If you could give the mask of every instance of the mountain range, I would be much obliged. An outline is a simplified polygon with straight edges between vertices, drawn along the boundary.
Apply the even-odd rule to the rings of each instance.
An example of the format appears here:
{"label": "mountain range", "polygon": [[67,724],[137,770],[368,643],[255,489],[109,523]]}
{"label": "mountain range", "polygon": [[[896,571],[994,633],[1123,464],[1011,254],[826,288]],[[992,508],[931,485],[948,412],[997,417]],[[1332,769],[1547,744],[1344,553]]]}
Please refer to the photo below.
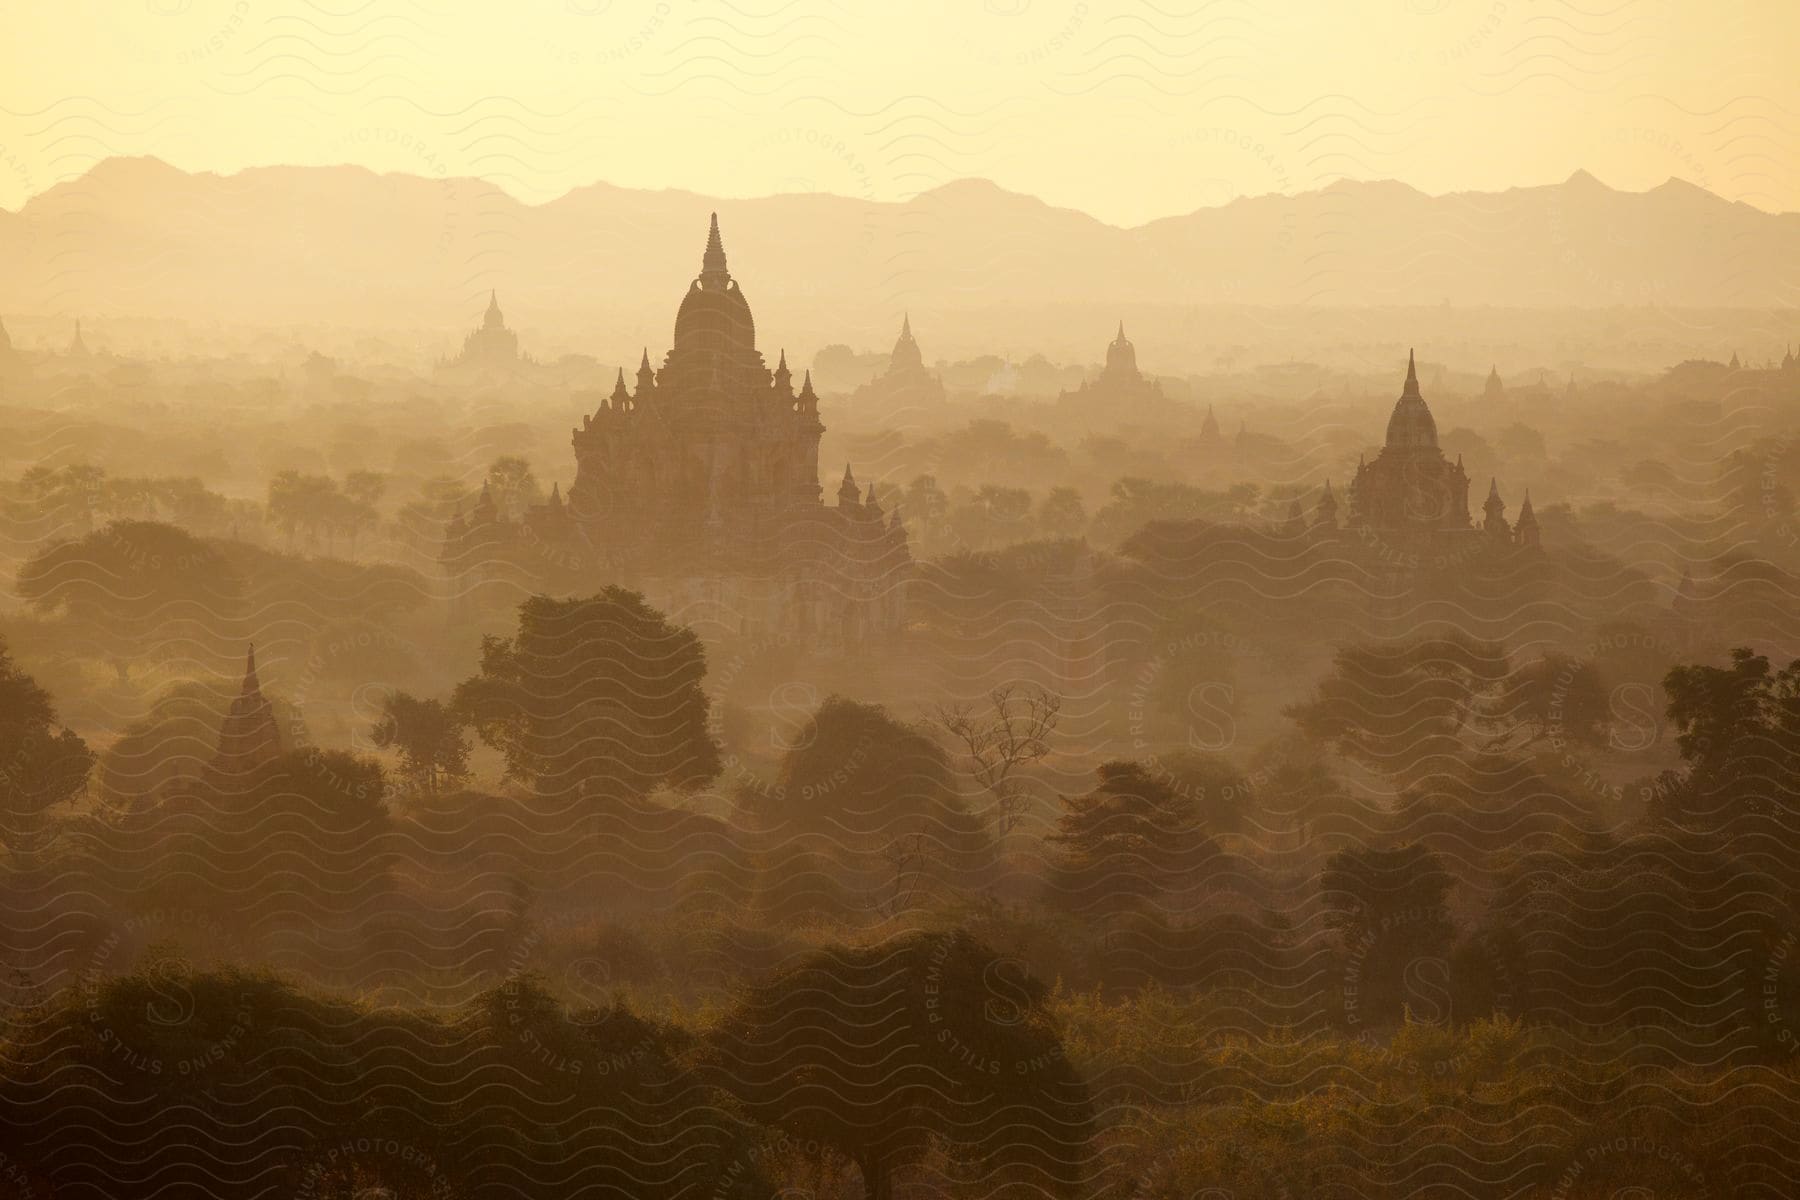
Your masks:
{"label": "mountain range", "polygon": [[1093,356],[1120,315],[1202,307],[1784,308],[1800,301],[1800,213],[1770,214],[1675,179],[1642,193],[1619,191],[1580,171],[1561,184],[1432,197],[1398,182],[1340,182],[1312,193],[1247,197],[1127,229],[974,179],[951,183],[898,203],[816,193],[734,199],[593,184],[533,206],[482,180],[373,173],[355,166],[259,166],[228,175],[186,172],[154,158],[112,158],[0,215],[0,314],[166,317],[190,322],[405,330],[453,345],[496,289],[511,323],[553,347],[664,347],[677,302],[698,267],[710,212],[718,211],[731,264],[763,331],[781,330],[788,343],[884,344],[906,310],[942,344],[1039,347],[1068,338]]}

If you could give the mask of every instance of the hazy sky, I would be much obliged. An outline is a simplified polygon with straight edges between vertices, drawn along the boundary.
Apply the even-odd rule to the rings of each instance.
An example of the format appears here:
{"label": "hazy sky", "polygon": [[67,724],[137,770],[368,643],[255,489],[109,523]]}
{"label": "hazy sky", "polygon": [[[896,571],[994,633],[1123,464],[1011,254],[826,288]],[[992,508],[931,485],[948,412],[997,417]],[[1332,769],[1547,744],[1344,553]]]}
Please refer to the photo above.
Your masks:
{"label": "hazy sky", "polygon": [[10,208],[109,155],[155,154],[183,168],[230,171],[253,164],[354,162],[385,171],[485,177],[534,202],[593,181],[741,196],[810,189],[895,201],[971,174],[1125,225],[1263,192],[1312,190],[1340,177],[1400,179],[1431,192],[1554,182],[1584,167],[1612,185],[1640,190],[1674,175],[1766,209],[1800,210],[1800,87],[1792,65],[1800,36],[1797,0],[1233,0],[1108,4],[1093,0],[493,0],[325,0],[42,0],[9,8],[0,75],[0,207]]}

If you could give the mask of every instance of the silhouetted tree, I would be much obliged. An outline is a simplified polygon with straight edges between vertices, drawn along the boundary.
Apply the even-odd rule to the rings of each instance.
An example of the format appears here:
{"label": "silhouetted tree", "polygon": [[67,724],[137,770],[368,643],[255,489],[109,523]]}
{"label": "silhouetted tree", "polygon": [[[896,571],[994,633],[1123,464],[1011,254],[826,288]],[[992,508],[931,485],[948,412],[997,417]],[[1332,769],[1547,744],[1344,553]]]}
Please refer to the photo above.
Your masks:
{"label": "silhouetted tree", "polygon": [[1002,958],[963,932],[915,933],[866,947],[828,947],[751,989],[710,1035],[710,1059],[721,1085],[736,1094],[752,1117],[798,1140],[823,1142],[857,1164],[869,1200],[890,1200],[898,1174],[939,1146],[957,1171],[976,1177],[971,1186],[985,1194],[1010,1184],[1033,1194],[1074,1195],[1091,1169],[1092,1108],[1086,1084],[1064,1054],[1058,1028],[1047,1009],[1045,987],[1014,961]]}
{"label": "silhouetted tree", "polygon": [[381,716],[370,733],[375,746],[399,752],[402,771],[414,788],[426,795],[436,795],[442,787],[454,786],[468,777],[469,746],[462,720],[438,699],[421,700],[405,692],[395,691],[382,698]]}
{"label": "silhouetted tree", "polygon": [[484,637],[479,674],[457,686],[452,706],[477,732],[484,743],[504,754],[508,778],[532,783],[541,794],[642,797],[661,785],[690,790],[718,776],[721,766],[718,748],[707,727],[708,699],[701,686],[706,672],[704,649],[691,630],[670,623],[637,593],[613,586],[592,597],[562,600],[537,595],[521,604],[514,638]]}
{"label": "silhouetted tree", "polygon": [[19,569],[18,592],[38,612],[59,612],[82,627],[108,656],[122,681],[134,660],[162,658],[179,650],[192,653],[192,640],[220,634],[222,624],[240,615],[244,590],[242,578],[217,547],[170,525],[145,521],[115,521],[101,530],[37,553]]}
{"label": "silhouetted tree", "polygon": [[1680,752],[1690,766],[1688,786],[1673,795],[1661,797],[1660,814],[1715,827],[1748,813],[1793,818],[1796,785],[1800,780],[1800,659],[1776,673],[1766,657],[1746,647],[1732,650],[1730,667],[1695,664],[1672,667],[1663,683],[1669,698],[1668,715],[1677,727]]}
{"label": "silhouetted tree", "polygon": [[1340,751],[1374,769],[1407,780],[1434,757],[1458,754],[1463,736],[1477,731],[1486,714],[1483,705],[1509,672],[1505,649],[1458,634],[1418,639],[1394,646],[1364,644],[1338,650],[1331,673],[1322,680],[1313,700],[1286,709],[1305,734],[1333,744]]}
{"label": "silhouetted tree", "polygon": [[964,747],[977,783],[988,793],[993,807],[993,823],[1001,835],[1010,831],[1022,815],[1029,798],[1015,772],[1049,754],[1049,739],[1059,721],[1062,699],[1039,686],[1004,685],[990,692],[991,713],[978,713],[971,705],[939,705],[936,722]]}
{"label": "silhouetted tree", "polygon": [[922,544],[931,545],[938,541],[949,504],[948,498],[932,475],[920,475],[907,485],[901,503],[901,510],[910,529]]}
{"label": "silhouetted tree", "polygon": [[1515,670],[1496,701],[1496,715],[1503,723],[1525,729],[1531,740],[1549,738],[1559,742],[1594,747],[1605,746],[1612,722],[1607,693],[1595,663],[1551,650]]}
{"label": "silhouetted tree", "polygon": [[494,502],[501,513],[511,519],[519,519],[531,505],[541,502],[541,490],[530,463],[525,457],[508,455],[497,458],[488,466],[487,481]]}
{"label": "silhouetted tree", "polygon": [[1167,776],[1132,761],[1110,761],[1097,768],[1098,783],[1092,792],[1062,798],[1063,812],[1047,840],[1056,852],[1049,883],[1055,903],[1089,915],[1106,915],[1142,907],[1181,885],[1184,876],[1202,867],[1216,849],[1197,824],[1192,799],[1176,792]]}
{"label": "silhouetted tree", "polygon": [[84,791],[93,761],[92,753],[79,735],[59,725],[51,696],[14,662],[4,643],[0,641],[0,843],[15,854],[28,855],[42,846],[53,810]]}
{"label": "silhouetted tree", "polygon": [[1445,901],[1455,881],[1436,855],[1421,845],[1407,844],[1390,849],[1356,848],[1333,853],[1319,877],[1326,924],[1337,936],[1345,1023],[1362,1029],[1397,1019],[1410,1003],[1414,1016],[1437,1021],[1448,1018],[1450,956],[1455,932]]}
{"label": "silhouetted tree", "polygon": [[1038,520],[1041,536],[1052,538],[1079,537],[1085,533],[1088,515],[1080,493],[1072,487],[1060,486],[1051,489],[1039,505]]}
{"label": "silhouetted tree", "polygon": [[[892,912],[906,907],[933,882],[940,882],[977,863],[988,846],[975,817],[964,810],[953,782],[946,752],[926,731],[900,723],[883,708],[832,696],[808,719],[783,759],[773,786],[744,788],[736,799],[742,812],[783,860],[799,857],[835,868],[839,884],[860,891],[870,907]],[[791,863],[784,868],[771,863],[771,877],[793,873]]]}

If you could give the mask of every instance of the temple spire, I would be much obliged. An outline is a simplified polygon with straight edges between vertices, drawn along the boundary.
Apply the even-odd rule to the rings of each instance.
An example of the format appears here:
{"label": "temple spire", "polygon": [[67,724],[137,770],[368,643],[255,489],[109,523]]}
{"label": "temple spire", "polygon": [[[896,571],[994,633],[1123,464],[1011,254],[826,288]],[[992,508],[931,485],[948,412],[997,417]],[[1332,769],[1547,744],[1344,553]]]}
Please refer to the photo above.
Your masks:
{"label": "temple spire", "polygon": [[702,286],[722,288],[728,284],[730,279],[717,216],[715,211],[711,216],[708,240],[704,254],[700,279]]}
{"label": "temple spire", "polygon": [[260,692],[254,653],[254,644],[250,643],[247,648],[246,667],[241,690],[242,694],[247,695],[255,694]]}
{"label": "temple spire", "polygon": [[1409,357],[1408,368],[1403,390],[1403,396],[1410,396],[1415,397],[1421,395],[1416,370],[1416,364],[1413,350],[1409,348]]}

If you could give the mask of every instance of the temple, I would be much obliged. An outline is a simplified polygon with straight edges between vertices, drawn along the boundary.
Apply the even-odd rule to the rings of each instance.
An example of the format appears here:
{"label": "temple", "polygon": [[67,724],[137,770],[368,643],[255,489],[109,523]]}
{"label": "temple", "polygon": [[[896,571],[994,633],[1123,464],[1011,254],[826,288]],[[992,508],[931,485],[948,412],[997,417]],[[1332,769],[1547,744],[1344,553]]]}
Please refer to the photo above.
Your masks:
{"label": "temple", "polygon": [[465,336],[462,350],[455,356],[440,365],[451,368],[506,368],[531,363],[530,357],[520,353],[517,333],[506,326],[502,312],[497,302],[497,291],[491,290],[489,303],[480,326]]}
{"label": "temple", "polygon": [[1497,364],[1492,364],[1484,386],[1484,400],[1490,403],[1502,401],[1505,396],[1505,386],[1497,371]]}
{"label": "temple", "polygon": [[621,369],[613,390],[572,434],[576,473],[565,503],[559,495],[516,520],[495,511],[490,499],[448,529],[442,559],[461,593],[480,582],[473,576],[517,550],[541,563],[580,563],[581,586],[626,582],[681,621],[723,634],[792,633],[820,643],[855,643],[900,629],[912,559],[900,515],[885,513],[872,484],[863,491],[847,465],[833,505],[824,503],[817,462],[823,426],[809,372],[797,391],[783,353],[772,372],[757,347],[754,318],[743,290],[730,273],[715,213],[698,274],[679,303],[671,347],[658,370],[644,351],[632,388]]}
{"label": "temple", "polygon": [[852,403],[859,405],[875,405],[887,410],[914,405],[939,403],[946,399],[946,389],[940,378],[927,370],[919,347],[912,333],[909,314],[903,318],[903,325],[891,356],[888,368],[882,375],[858,388],[851,396]]}
{"label": "temple", "polygon": [[232,780],[249,775],[279,756],[282,751],[281,739],[272,706],[261,692],[255,664],[254,649],[252,645],[247,652],[245,673],[240,692],[232,701],[221,726],[218,748],[208,767],[214,779]]}
{"label": "temple", "polygon": [[1409,352],[1407,375],[1387,428],[1385,444],[1372,461],[1360,462],[1349,490],[1349,526],[1380,537],[1419,544],[1465,537],[1481,532],[1495,545],[1537,547],[1538,527],[1527,496],[1516,527],[1506,521],[1497,482],[1492,480],[1480,531],[1471,525],[1468,497],[1470,482],[1460,459],[1451,464],[1439,448],[1436,423],[1420,391],[1415,360]]}
{"label": "temple", "polygon": [[1105,365],[1096,378],[1083,381],[1075,391],[1061,393],[1060,399],[1104,400],[1137,403],[1160,401],[1164,398],[1160,384],[1147,378],[1139,371],[1134,346],[1126,337],[1121,320],[1115,339],[1108,345]]}

